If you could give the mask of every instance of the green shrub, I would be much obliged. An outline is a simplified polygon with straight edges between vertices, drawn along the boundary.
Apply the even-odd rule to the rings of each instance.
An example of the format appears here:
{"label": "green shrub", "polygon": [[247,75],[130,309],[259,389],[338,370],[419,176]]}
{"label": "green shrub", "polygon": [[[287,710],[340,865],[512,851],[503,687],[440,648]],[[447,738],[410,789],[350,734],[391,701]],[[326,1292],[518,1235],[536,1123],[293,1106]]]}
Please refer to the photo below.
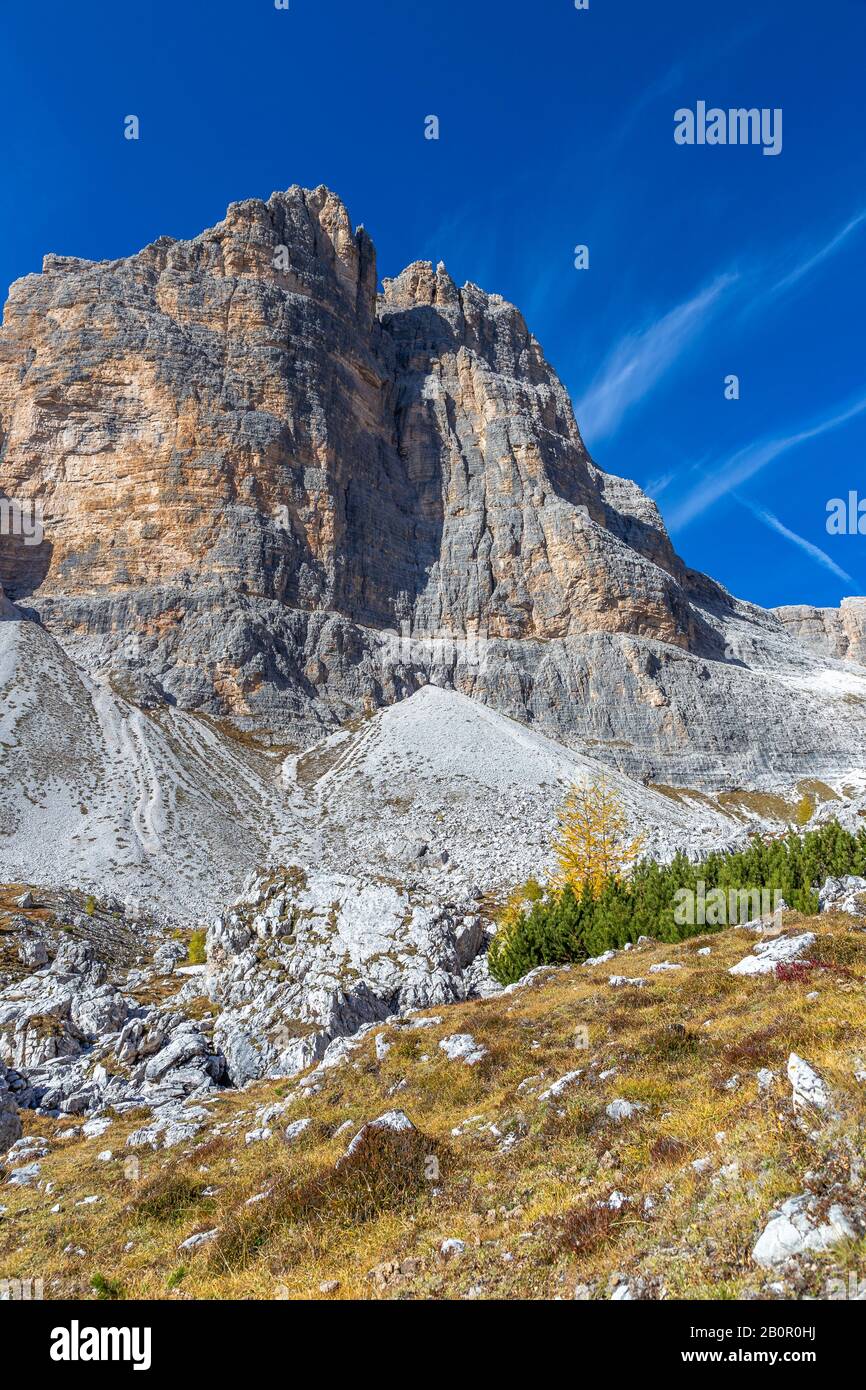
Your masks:
{"label": "green shrub", "polygon": [[95,1273],[91,1279],[91,1285],[98,1300],[114,1300],[122,1298],[122,1289],[119,1283],[105,1278],[101,1273]]}
{"label": "green shrub", "polygon": [[708,893],[717,888],[728,892],[780,892],[788,906],[810,916],[818,911],[818,889],[826,877],[866,873],[866,828],[853,835],[834,821],[799,835],[792,829],[784,838],[767,842],[756,835],[747,849],[730,853],[712,852],[702,861],[692,861],[681,850],[667,866],[646,858],[636,865],[628,880],[609,878],[595,898],[587,889],[577,898],[570,887],[533,900],[523,888],[508,901],[523,900],[520,909],[506,912],[489,947],[489,963],[492,974],[501,984],[513,983],[535,967],[580,961],[647,935],[671,943],[722,928],[710,922],[683,924],[675,919],[676,893],[683,889],[695,891],[702,880]]}

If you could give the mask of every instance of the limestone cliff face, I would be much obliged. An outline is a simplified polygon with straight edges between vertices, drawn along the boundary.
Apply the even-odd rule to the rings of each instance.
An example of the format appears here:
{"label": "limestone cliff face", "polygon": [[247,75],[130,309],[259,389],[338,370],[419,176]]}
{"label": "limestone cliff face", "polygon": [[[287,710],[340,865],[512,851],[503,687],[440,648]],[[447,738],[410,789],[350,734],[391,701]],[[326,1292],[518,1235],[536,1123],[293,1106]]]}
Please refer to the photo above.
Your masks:
{"label": "limestone cliff face", "polygon": [[839,608],[818,608],[805,605],[780,606],[774,610],[785,627],[802,644],[820,654],[841,660],[866,664],[866,598],[844,598]]}
{"label": "limestone cliff face", "polygon": [[[632,769],[652,772],[656,755],[684,749],[700,767],[717,765],[741,741],[742,728],[724,720],[730,627],[756,664],[807,660],[776,617],[738,602],[677,559],[654,504],[634,484],[599,471],[584,449],[568,396],[516,308],[470,284],[458,288],[442,266],[414,263],[378,293],[374,246],[332,192],[296,189],[232,205],[223,222],[190,241],[160,240],[133,257],[101,264],[48,255],[43,270],[12,285],[0,334],[0,495],[41,503],[45,534],[40,546],[5,536],[0,544],[0,581],[11,601],[34,612],[89,669],[108,671],[121,693],[150,708],[163,702],[235,718],[304,742],[348,715],[402,698],[432,679],[574,741],[588,738]],[[782,713],[759,693],[751,703],[766,726],[758,764],[803,760],[802,710]]]}
{"label": "limestone cliff face", "polygon": [[[460,291],[444,270],[419,262],[387,285],[377,305],[374,247],[332,193],[293,189],[268,201],[234,204],[223,223],[189,243],[162,240],[126,261],[95,264],[47,256],[43,273],[13,285],[5,315],[0,363],[4,487],[11,496],[40,498],[48,525],[45,547],[6,554],[0,575],[14,594],[68,600],[133,603],[153,597],[149,619],[161,628],[183,620],[186,605],[156,599],[155,589],[189,586],[197,596],[214,585],[309,613],[331,612],[379,629],[409,621],[413,631],[448,630],[543,638],[591,629],[643,632],[686,647],[694,637],[692,618],[676,581],[682,574],[652,504],[626,483],[612,506],[580,440],[568,398],[515,308],[469,284]],[[93,621],[83,606],[65,604],[76,625]],[[587,525],[583,507],[606,532]]]}
{"label": "limestone cliff face", "polygon": [[502,638],[558,638],[585,631],[630,631],[688,647],[695,637],[695,623],[679,584],[683,571],[670,546],[655,506],[633,485],[617,479],[619,494],[609,500],[600,474],[585,452],[567,395],[515,307],[469,284],[459,291],[443,267],[418,262],[385,285],[379,318],[395,349],[396,446],[418,491],[430,560],[414,606],[413,627],[419,631],[485,632]]}
{"label": "limestone cliff face", "polygon": [[[352,496],[352,484],[371,493],[385,482],[380,469],[387,446],[381,398],[387,387],[373,345],[376,288],[373,251],[364,233],[352,234],[343,205],[326,192],[296,192],[264,203],[235,204],[222,224],[189,243],[162,240],[126,261],[94,264],[47,256],[42,276],[30,276],[13,286],[5,313],[0,384],[5,490],[41,496],[47,521],[47,554],[2,576],[19,593],[39,585],[40,597],[130,595],[141,587],[218,585],[312,608],[341,607],[367,588],[367,574],[350,575],[337,561],[348,528],[360,524],[359,542],[370,555],[369,508]],[[288,270],[273,267],[278,246],[289,247]]]}

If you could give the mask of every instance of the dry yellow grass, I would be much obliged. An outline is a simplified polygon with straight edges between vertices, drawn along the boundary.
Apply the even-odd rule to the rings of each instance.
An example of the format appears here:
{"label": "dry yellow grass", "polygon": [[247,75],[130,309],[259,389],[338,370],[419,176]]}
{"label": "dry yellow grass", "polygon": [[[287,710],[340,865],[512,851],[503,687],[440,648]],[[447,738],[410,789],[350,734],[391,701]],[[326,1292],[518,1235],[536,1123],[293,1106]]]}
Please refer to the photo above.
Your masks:
{"label": "dry yellow grass", "polygon": [[[672,1297],[725,1298],[764,1288],[768,1278],[751,1263],[750,1250],[775,1203],[802,1190],[807,1169],[817,1190],[851,1182],[850,1164],[863,1154],[866,1088],[853,1077],[864,1061],[866,936],[849,918],[826,916],[807,925],[820,934],[814,955],[822,963],[795,979],[732,977],[727,969],[755,944],[751,933],[733,929],[676,946],[644,945],[606,966],[552,972],[513,993],[434,1010],[444,1021],[433,1028],[381,1030],[392,1047],[378,1062],[372,1036],[310,1096],[298,1094],[296,1082],[266,1082],[220,1096],[208,1106],[215,1125],[181,1148],[155,1153],[124,1146],[142,1116],[118,1117],[99,1139],[61,1138],[75,1123],[24,1113],[25,1131],[51,1141],[40,1175],[52,1189],[0,1187],[0,1277],[43,1278],[47,1297],[92,1296],[95,1275],[131,1298],[571,1297],[577,1283],[604,1297],[613,1273],[644,1277],[648,1291]],[[334,1166],[359,1125],[399,1106],[424,1138],[411,1152],[373,1164],[360,1184],[342,1179]],[[810,1132],[794,1118],[784,1065],[794,1049],[820,1070],[833,1091],[841,1115]],[[820,1294],[826,1277],[862,1269],[864,1249],[854,1243],[812,1262],[794,1291]],[[473,1068],[447,1059],[437,1042],[457,1032],[470,1032],[489,1054]],[[245,1145],[257,1109],[284,1097],[289,1102],[272,1139]],[[520,1083],[543,1073],[546,1085],[579,1067],[581,1080],[551,1104]],[[622,1124],[609,1120],[604,1108],[616,1097],[647,1107]],[[649,980],[644,989],[610,988],[611,968]],[[193,1253],[177,1249],[190,1234],[216,1229],[221,1236]],[[313,1123],[288,1146],[279,1136],[287,1124],[304,1116]],[[464,1254],[443,1261],[438,1248],[450,1236],[466,1242]],[[755,1073],[768,1066],[779,1078],[770,1094],[760,1092]],[[599,1206],[615,1190],[629,1199],[617,1213]],[[130,1154],[142,1161],[139,1181],[123,1176]],[[667,959],[683,968],[651,975],[648,967]],[[710,1171],[695,1172],[692,1161],[709,1156]],[[575,1046],[586,1028],[589,1047]]]}

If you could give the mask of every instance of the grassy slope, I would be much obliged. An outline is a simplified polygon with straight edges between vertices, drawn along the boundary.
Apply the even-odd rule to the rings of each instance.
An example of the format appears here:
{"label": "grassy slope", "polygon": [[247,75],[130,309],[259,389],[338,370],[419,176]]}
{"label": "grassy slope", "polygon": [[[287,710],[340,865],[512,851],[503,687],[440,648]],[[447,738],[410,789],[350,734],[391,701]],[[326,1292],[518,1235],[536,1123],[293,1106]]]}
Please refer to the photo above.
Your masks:
{"label": "grassy slope", "polygon": [[[579,1283],[605,1298],[617,1273],[643,1276],[650,1296],[717,1298],[764,1292],[773,1278],[752,1263],[749,1251],[775,1203],[803,1190],[807,1169],[812,1190],[846,1192],[852,1159],[865,1149],[866,1086],[853,1078],[866,1050],[866,936],[849,917],[828,915],[807,924],[820,935],[814,956],[824,964],[795,981],[730,976],[727,968],[750,950],[755,936],[737,928],[675,946],[644,945],[604,966],[553,971],[511,994],[441,1009],[442,1025],[413,1031],[382,1027],[391,1050],[378,1062],[371,1035],[311,1098],[289,1083],[266,1082],[221,1097],[208,1108],[223,1130],[168,1152],[134,1151],[143,1164],[139,1181],[124,1177],[125,1137],[142,1118],[123,1116],[99,1139],[59,1141],[73,1123],[24,1114],[25,1131],[53,1141],[41,1168],[53,1191],[0,1185],[0,1277],[44,1278],[46,1298],[87,1295],[97,1273],[128,1296],[161,1297],[570,1297]],[[405,1110],[426,1139],[405,1170],[388,1162],[347,1184],[333,1170],[354,1130],[333,1136],[344,1120],[357,1125],[395,1106]],[[794,1118],[784,1064],[793,1049],[821,1071],[834,1093],[841,1114],[811,1134]],[[866,1244],[860,1242],[809,1262],[788,1283],[789,1294],[821,1293],[826,1277],[862,1267]],[[290,1101],[281,1125],[309,1116],[314,1124],[290,1146],[278,1137],[245,1146],[244,1133],[258,1126],[254,1110],[281,1097]],[[489,1055],[474,1067],[446,1060],[438,1039],[465,1030],[486,1046]],[[546,1103],[519,1083],[543,1072],[549,1082],[579,1067],[585,1074],[558,1102]],[[620,1125],[606,1118],[605,1106],[616,1097],[642,1102],[647,1110]],[[183,1238],[216,1227],[222,1236],[193,1254],[177,1252]],[[650,980],[645,989],[611,989],[610,970]],[[595,1206],[615,1189],[633,1199],[616,1214]],[[466,1241],[465,1253],[445,1261],[437,1250],[447,1236]],[[763,1066],[778,1073],[772,1093],[760,1094],[754,1073]],[[441,1168],[438,1182],[422,1177],[423,1155],[435,1151]],[[680,962],[680,971],[647,975],[651,963]],[[690,1163],[710,1155],[711,1171],[697,1174]],[[574,1047],[579,1027],[589,1029],[589,1048]],[[507,1134],[522,1135],[510,1150],[499,1151]],[[320,1295],[322,1281],[339,1281],[338,1289]],[[90,1207],[75,1204],[93,1193],[102,1199]],[[725,1179],[717,1170],[735,1163],[739,1171]],[[791,913],[785,927],[804,927]],[[109,1147],[114,1159],[96,1160]]]}

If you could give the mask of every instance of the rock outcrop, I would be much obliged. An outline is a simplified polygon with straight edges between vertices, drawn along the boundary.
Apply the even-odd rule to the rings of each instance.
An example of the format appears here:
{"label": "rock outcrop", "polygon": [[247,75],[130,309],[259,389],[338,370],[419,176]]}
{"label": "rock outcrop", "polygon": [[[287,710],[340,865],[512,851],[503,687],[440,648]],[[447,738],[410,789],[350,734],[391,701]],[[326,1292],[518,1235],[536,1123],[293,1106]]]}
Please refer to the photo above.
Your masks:
{"label": "rock outcrop", "polygon": [[7,1080],[7,1069],[0,1063],[0,1156],[21,1138],[22,1127],[18,1111],[18,1106]]}
{"label": "rock outcrop", "polygon": [[310,874],[294,868],[252,877],[235,909],[212,924],[207,936],[207,991],[220,1011],[214,1036],[234,1085],[265,1075],[291,1075],[325,1056],[330,1044],[340,1042],[365,1026],[413,1009],[466,998],[487,981],[485,960],[476,960],[486,940],[482,922],[472,904],[442,906],[390,883],[334,874]]}
{"label": "rock outcrop", "polygon": [[752,1257],[757,1264],[769,1267],[780,1266],[800,1255],[813,1252],[824,1253],[843,1241],[856,1239],[857,1231],[845,1209],[838,1203],[831,1204],[825,1214],[820,1213],[820,1205],[813,1195],[807,1193],[789,1199],[774,1213],[754,1246]]}
{"label": "rock outcrop", "polygon": [[86,943],[67,942],[59,951],[49,966],[30,975],[20,985],[10,987],[0,997],[0,1061],[11,1067],[34,1067],[54,1058],[76,1056],[97,1037],[120,1026],[126,1017],[127,1007],[121,995],[107,980],[107,972]]}
{"label": "rock outcrop", "polygon": [[786,629],[804,646],[823,656],[862,664],[866,663],[866,598],[844,598],[839,608],[819,608],[806,605],[779,606],[774,611]]}
{"label": "rock outcrop", "polygon": [[866,917],[866,879],[856,875],[847,875],[841,878],[827,878],[819,891],[819,907],[821,911],[841,911],[857,917]]}
{"label": "rock outcrop", "polygon": [[211,1030],[187,1015],[182,985],[170,1005],[140,1004],[135,995],[161,976],[157,965],[146,970],[115,967],[111,972],[90,941],[80,939],[63,940],[49,966],[29,971],[22,979],[0,989],[0,1136],[11,1134],[10,1144],[20,1136],[17,1107],[26,1106],[45,1114],[91,1116],[96,1136],[112,1123],[104,1114],[148,1107],[152,1112],[149,1124],[135,1134],[134,1142],[162,1147],[194,1134],[198,1119],[195,1108],[187,1105],[227,1080],[224,1059],[213,1050]]}
{"label": "rock outcrop", "polygon": [[[303,1084],[317,1088],[319,1074],[345,1061],[372,1028],[385,1022],[409,1029],[439,1020],[405,1020],[412,1009],[463,1000],[492,989],[486,965],[487,928],[474,903],[444,905],[390,882],[295,869],[277,869],[250,877],[243,896],[207,933],[207,965],[185,965],[189,945],[151,926],[139,939],[146,952],[132,965],[117,958],[109,965],[97,949],[98,929],[87,939],[89,916],[72,939],[54,917],[45,928],[46,940],[58,939],[51,964],[39,964],[0,989],[0,1155],[20,1138],[19,1106],[52,1116],[84,1115],[98,1137],[112,1123],[111,1112],[150,1111],[126,1141],[130,1146],[171,1147],[197,1133],[202,1119],[201,1100],[225,1085],[240,1086],[265,1076],[290,1077],[319,1063]],[[270,1131],[273,1115],[264,1115],[260,1129]],[[29,941],[26,920],[14,932]]]}

